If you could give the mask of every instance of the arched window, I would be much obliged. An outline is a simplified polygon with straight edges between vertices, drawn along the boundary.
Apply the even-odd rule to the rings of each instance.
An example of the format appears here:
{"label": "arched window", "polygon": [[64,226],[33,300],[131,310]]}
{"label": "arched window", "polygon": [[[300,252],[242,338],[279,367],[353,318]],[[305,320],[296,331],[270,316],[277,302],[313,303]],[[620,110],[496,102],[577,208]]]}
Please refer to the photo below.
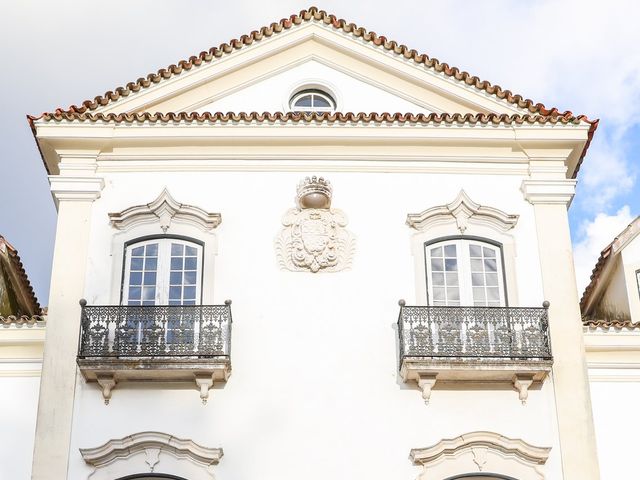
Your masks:
{"label": "arched window", "polygon": [[175,238],[154,238],[128,244],[125,249],[125,268],[122,293],[122,305],[195,305],[201,303],[202,252],[203,246],[192,241]]}
{"label": "arched window", "polygon": [[500,246],[477,238],[454,238],[425,243],[425,253],[429,304],[435,306],[482,306],[497,307],[506,305],[506,297],[504,283],[502,252]]}
{"label": "arched window", "polygon": [[327,93],[323,91],[314,89],[308,89],[297,93],[290,99],[290,107],[292,111],[304,113],[321,112],[331,112],[335,111],[336,103],[334,99]]}

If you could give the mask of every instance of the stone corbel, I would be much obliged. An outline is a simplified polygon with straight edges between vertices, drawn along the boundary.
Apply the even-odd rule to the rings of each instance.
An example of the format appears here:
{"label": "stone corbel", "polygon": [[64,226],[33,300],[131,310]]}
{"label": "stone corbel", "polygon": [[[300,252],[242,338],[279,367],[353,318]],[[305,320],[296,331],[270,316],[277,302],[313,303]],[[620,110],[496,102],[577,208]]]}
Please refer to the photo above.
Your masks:
{"label": "stone corbel", "polygon": [[212,375],[195,375],[195,382],[200,391],[200,396],[203,405],[206,405],[209,397],[209,391],[213,386],[214,383]]}
{"label": "stone corbel", "polygon": [[531,179],[522,181],[521,190],[526,200],[532,204],[560,204],[570,206],[572,200],[575,194],[575,190],[577,181],[569,179],[563,180],[555,180],[545,179],[541,180],[535,179]]}
{"label": "stone corbel", "polygon": [[516,374],[513,378],[513,383],[514,387],[518,392],[520,400],[524,406],[527,402],[528,396],[528,392],[530,387],[533,383],[533,375]]}
{"label": "stone corbel", "polygon": [[436,382],[437,374],[418,374],[418,385],[422,392],[422,398],[424,399],[425,405],[429,405],[432,390]]}
{"label": "stone corbel", "polygon": [[97,382],[102,390],[102,397],[103,395],[105,405],[108,405],[110,401],[112,395],[112,391],[115,387],[117,383],[113,375],[101,375],[97,377]]}

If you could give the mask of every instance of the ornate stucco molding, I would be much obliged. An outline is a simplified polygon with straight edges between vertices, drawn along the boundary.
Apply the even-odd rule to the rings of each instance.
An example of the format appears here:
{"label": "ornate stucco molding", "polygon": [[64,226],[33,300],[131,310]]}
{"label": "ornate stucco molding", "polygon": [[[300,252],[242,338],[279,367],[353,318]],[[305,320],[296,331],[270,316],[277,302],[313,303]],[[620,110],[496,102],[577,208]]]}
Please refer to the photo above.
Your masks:
{"label": "ornate stucco molding", "polygon": [[308,177],[299,184],[297,199],[298,208],[288,210],[282,221],[283,227],[275,242],[276,254],[281,269],[293,271],[324,272],[336,272],[350,268],[355,250],[355,241],[352,233],[345,228],[348,222],[346,216],[342,211],[330,208],[332,191],[329,181],[315,177]]}
{"label": "ornate stucco molding", "polygon": [[482,472],[506,475],[523,480],[541,480],[545,478],[543,468],[548,458],[551,449],[547,448],[534,446],[520,439],[514,439],[492,432],[478,431],[462,435],[452,439],[444,439],[431,447],[411,450],[410,457],[414,463],[422,465],[425,469],[418,479],[445,478],[475,472]]}
{"label": "ornate stucco molding", "polygon": [[496,208],[480,205],[471,200],[464,190],[461,190],[455,200],[448,204],[434,207],[427,209],[420,213],[414,214],[408,214],[406,222],[409,226],[417,230],[425,230],[432,226],[455,220],[457,228],[463,235],[471,222],[488,226],[502,232],[506,232],[515,226],[519,217],[518,215],[508,214]]}
{"label": "ornate stucco molding", "polygon": [[559,180],[543,179],[523,180],[521,188],[525,199],[532,204],[559,204],[569,206],[575,194],[577,181],[570,179]]}
{"label": "ornate stucco molding", "polygon": [[213,478],[211,467],[219,463],[223,453],[222,448],[210,448],[204,447],[190,440],[177,438],[165,433],[148,431],[133,434],[123,438],[110,440],[101,446],[94,448],[80,449],[81,456],[87,464],[94,467],[94,472],[89,476],[92,480],[112,478],[119,478],[126,475],[158,472],[178,475],[196,479]]}
{"label": "ornate stucco molding", "polygon": [[212,230],[221,223],[221,215],[217,213],[210,213],[198,207],[180,203],[175,200],[165,188],[155,200],[149,204],[134,206],[126,209],[121,212],[109,214],[111,225],[118,230],[126,230],[134,226],[148,223],[159,222],[160,227],[165,234],[170,227],[173,220],[193,225],[204,231]]}

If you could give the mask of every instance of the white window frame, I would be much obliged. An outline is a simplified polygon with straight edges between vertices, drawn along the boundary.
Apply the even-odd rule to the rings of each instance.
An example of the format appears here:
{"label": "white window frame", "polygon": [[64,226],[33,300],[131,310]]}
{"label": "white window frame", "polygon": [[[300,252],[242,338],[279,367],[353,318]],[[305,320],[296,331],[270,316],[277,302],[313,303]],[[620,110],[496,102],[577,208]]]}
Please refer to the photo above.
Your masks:
{"label": "white window frame", "polygon": [[[156,237],[130,241],[125,244],[124,253],[124,273],[122,278],[121,291],[121,305],[129,305],[131,265],[131,252],[136,248],[152,244],[158,244],[158,249],[155,290],[154,305],[169,305],[169,299],[171,264],[171,245],[175,243],[196,248],[197,257],[195,305],[202,304],[203,258],[204,251],[203,245],[191,239],[178,237],[166,236],[168,237]],[[141,299],[143,294],[141,291]]]}
{"label": "white window frame", "polygon": [[483,305],[476,305],[473,295],[471,260],[469,245],[476,245],[481,247],[490,248],[495,251],[496,267],[499,298],[499,305],[492,305],[496,307],[508,306],[508,300],[505,283],[504,257],[501,244],[484,238],[467,236],[453,236],[433,239],[424,243],[424,253],[427,293],[427,301],[429,305],[435,305],[433,275],[431,257],[431,250],[439,247],[443,248],[448,245],[456,245],[457,275],[457,288],[460,296],[458,301],[445,297],[444,306],[489,306],[485,290],[485,301]]}
{"label": "white window frame", "polygon": [[[336,100],[328,93],[320,89],[304,89],[294,94],[291,98],[289,104],[290,110],[293,112],[317,112],[321,113],[324,112],[333,113],[336,109]],[[325,100],[331,106],[327,107],[320,107],[314,106],[297,108],[295,105],[300,99],[308,95],[311,96],[313,102],[315,95]]]}

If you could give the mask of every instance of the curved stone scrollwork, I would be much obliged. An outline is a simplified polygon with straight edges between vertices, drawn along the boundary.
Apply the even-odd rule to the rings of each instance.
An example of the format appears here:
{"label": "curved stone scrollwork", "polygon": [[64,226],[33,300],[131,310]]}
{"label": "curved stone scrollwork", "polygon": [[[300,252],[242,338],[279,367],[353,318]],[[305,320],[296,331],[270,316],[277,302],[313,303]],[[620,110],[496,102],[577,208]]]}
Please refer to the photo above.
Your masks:
{"label": "curved stone scrollwork", "polygon": [[281,221],[284,227],[276,239],[276,253],[280,267],[289,271],[330,272],[340,271],[350,267],[355,249],[355,241],[352,234],[346,229],[347,217],[342,211],[330,208],[332,190],[329,181],[314,176],[305,178],[298,186],[297,204],[298,208],[288,210]]}
{"label": "curved stone scrollwork", "polygon": [[544,480],[544,466],[549,456],[550,448],[536,447],[520,439],[513,439],[491,432],[479,431],[462,435],[452,439],[444,439],[435,445],[422,449],[411,449],[410,456],[413,462],[424,467],[423,473],[419,476],[417,480],[425,480],[433,478],[455,478],[462,475],[477,473],[504,475],[521,480]]}
{"label": "curved stone scrollwork", "polygon": [[173,220],[194,225],[205,231],[216,228],[221,222],[221,215],[217,213],[210,213],[198,207],[180,203],[175,200],[165,188],[155,200],[148,204],[130,207],[120,212],[109,214],[110,222],[113,227],[119,230],[126,230],[140,224],[158,222],[164,234],[170,227]]}
{"label": "curved stone scrollwork", "polygon": [[110,440],[101,446],[94,448],[80,449],[80,453],[87,464],[93,466],[94,470],[89,477],[92,480],[109,480],[137,474],[152,473],[160,473],[174,475],[195,480],[213,479],[212,466],[218,464],[223,454],[223,450],[219,448],[208,448],[201,446],[190,440],[180,439],[165,433],[157,432],[140,432],[123,438]]}
{"label": "curved stone scrollwork", "polygon": [[505,232],[513,228],[517,223],[519,216],[506,213],[498,209],[492,207],[482,206],[471,200],[464,190],[461,190],[455,200],[448,204],[430,208],[420,213],[407,215],[406,224],[418,230],[425,230],[434,225],[450,221],[455,220],[458,229],[462,235],[468,227],[469,222],[473,222],[489,226],[499,231]]}

